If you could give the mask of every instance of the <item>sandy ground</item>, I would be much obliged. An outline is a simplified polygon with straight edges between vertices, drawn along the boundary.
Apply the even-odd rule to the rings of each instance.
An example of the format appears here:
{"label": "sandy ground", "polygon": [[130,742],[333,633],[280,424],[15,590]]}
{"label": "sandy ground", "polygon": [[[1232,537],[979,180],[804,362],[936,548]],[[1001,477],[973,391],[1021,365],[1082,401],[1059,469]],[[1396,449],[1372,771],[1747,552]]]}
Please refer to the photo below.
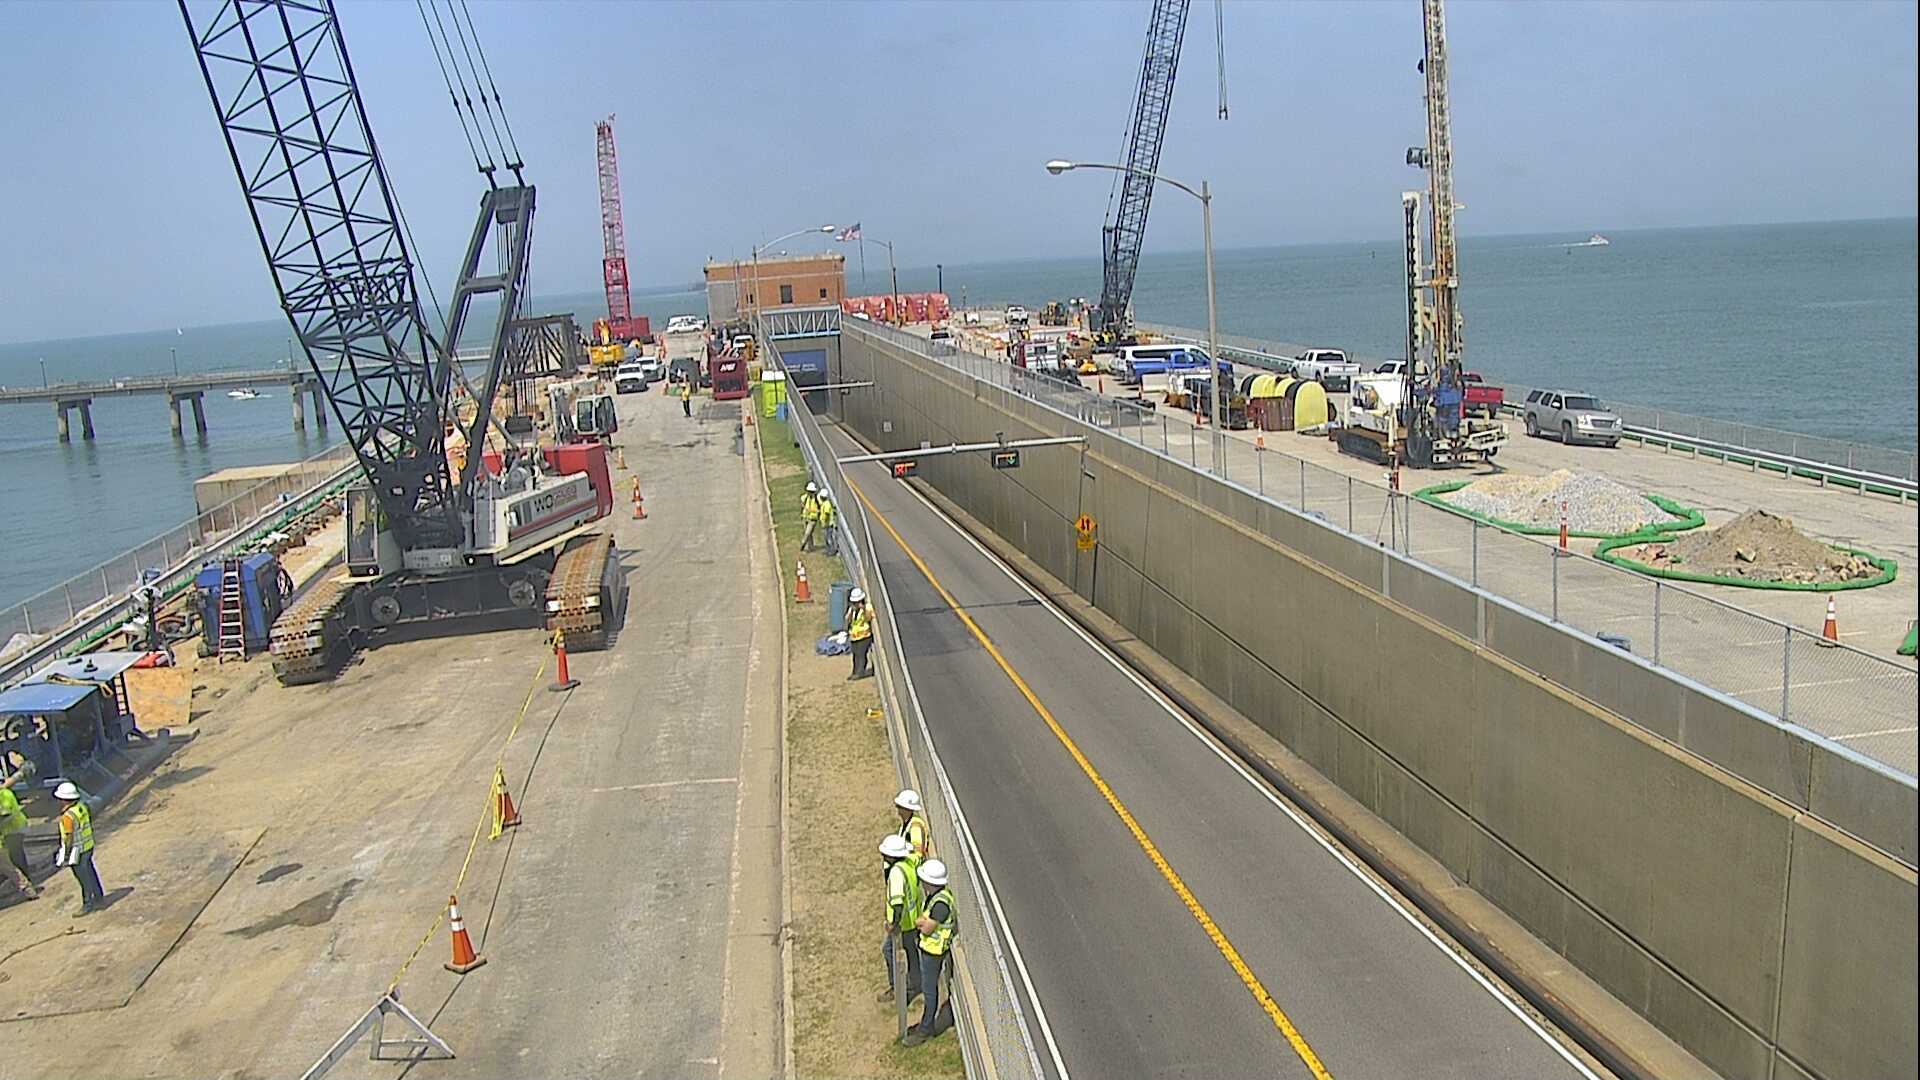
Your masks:
{"label": "sandy ground", "polygon": [[[884,888],[876,846],[898,822],[891,810],[895,776],[882,719],[868,712],[879,706],[876,680],[847,683],[851,658],[817,656],[813,644],[827,632],[829,587],[846,574],[840,559],[799,551],[799,500],[807,475],[785,425],[770,420],[760,425],[788,607],[788,670],[789,839],[794,949],[795,1077],[956,1077],[964,1075],[956,1036],[950,1031],[915,1049],[895,1044],[893,1006],[874,1000],[885,983],[879,948],[883,933]],[[792,567],[803,559],[806,563],[814,602],[799,605],[792,600]]]}

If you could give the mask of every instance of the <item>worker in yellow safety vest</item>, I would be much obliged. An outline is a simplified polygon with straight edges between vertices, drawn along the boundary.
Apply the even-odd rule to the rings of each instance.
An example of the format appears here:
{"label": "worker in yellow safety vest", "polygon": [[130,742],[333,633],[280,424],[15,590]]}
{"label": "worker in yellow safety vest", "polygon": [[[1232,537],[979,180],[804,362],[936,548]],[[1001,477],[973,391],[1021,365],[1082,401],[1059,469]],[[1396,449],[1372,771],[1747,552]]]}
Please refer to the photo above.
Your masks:
{"label": "worker in yellow safety vest", "polygon": [[60,845],[54,865],[70,867],[82,891],[82,903],[77,915],[89,914],[102,906],[104,894],[93,860],[95,843],[90,811],[76,785],[69,781],[62,781],[53,793],[63,808],[59,819]]}
{"label": "worker in yellow safety vest", "polygon": [[914,789],[903,789],[898,794],[894,802],[900,821],[899,835],[909,843],[922,860],[931,855],[931,838],[920,795]]}
{"label": "worker in yellow safety vest", "polygon": [[852,670],[848,682],[872,676],[869,661],[873,631],[873,612],[863,589],[856,587],[849,594],[847,633],[852,655]]}
{"label": "worker in yellow safety vest", "polygon": [[803,552],[814,550],[820,514],[818,486],[814,482],[808,481],[800,503],[803,530],[799,550]]}
{"label": "worker in yellow safety vest", "polygon": [[925,900],[922,914],[916,923],[919,934],[919,974],[923,1008],[921,1019],[902,1039],[903,1045],[916,1047],[952,1025],[952,1010],[949,1002],[943,1017],[940,996],[940,983],[957,930],[957,916],[954,897],[948,886],[947,868],[940,859],[929,859],[919,867],[918,874]]}
{"label": "worker in yellow safety vest", "polygon": [[882,951],[887,973],[887,985],[875,999],[881,1002],[892,1001],[894,996],[894,936],[899,935],[906,966],[906,987],[910,997],[921,992],[918,971],[920,955],[918,925],[922,910],[922,893],[917,872],[920,864],[911,847],[898,835],[889,835],[882,841],[880,848],[887,891],[886,930]]}
{"label": "worker in yellow safety vest", "polygon": [[818,499],[818,509],[819,523],[824,537],[823,544],[824,554],[835,557],[838,553],[837,526],[837,510],[828,492],[821,492]]}
{"label": "worker in yellow safety vest", "polygon": [[680,398],[683,408],[683,412],[689,419],[691,416],[691,402],[693,394],[693,377],[691,373],[686,380],[682,382],[680,390]]}
{"label": "worker in yellow safety vest", "polygon": [[39,898],[40,892],[31,879],[24,847],[24,831],[29,823],[20,803],[10,786],[23,774],[17,771],[0,786],[0,844],[3,844],[7,861],[20,891],[30,900]]}

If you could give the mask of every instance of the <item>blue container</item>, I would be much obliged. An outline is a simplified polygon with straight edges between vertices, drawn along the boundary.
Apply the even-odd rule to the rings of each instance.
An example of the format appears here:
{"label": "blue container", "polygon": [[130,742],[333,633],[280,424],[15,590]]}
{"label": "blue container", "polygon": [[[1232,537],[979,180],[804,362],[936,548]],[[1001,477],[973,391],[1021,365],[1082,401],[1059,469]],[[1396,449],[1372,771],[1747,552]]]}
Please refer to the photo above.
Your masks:
{"label": "blue container", "polygon": [[[258,552],[243,558],[241,568],[246,648],[251,653],[268,648],[272,623],[278,617],[287,598],[281,594],[280,567],[276,557],[270,552]],[[200,595],[203,636],[208,647],[217,649],[222,567],[218,560],[203,565],[196,575],[195,586]]]}
{"label": "blue container", "polygon": [[850,593],[855,586],[852,581],[841,580],[833,583],[830,588],[828,633],[840,633],[847,629],[847,612]]}

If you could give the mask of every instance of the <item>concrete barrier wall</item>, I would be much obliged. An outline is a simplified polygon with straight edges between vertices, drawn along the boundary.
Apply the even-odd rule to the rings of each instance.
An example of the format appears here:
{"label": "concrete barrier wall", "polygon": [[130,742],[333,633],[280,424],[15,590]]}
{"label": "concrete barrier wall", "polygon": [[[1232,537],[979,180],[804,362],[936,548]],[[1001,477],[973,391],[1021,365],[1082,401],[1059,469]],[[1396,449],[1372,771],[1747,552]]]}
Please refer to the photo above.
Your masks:
{"label": "concrete barrier wall", "polygon": [[[1441,576],[868,334],[851,331],[841,343],[841,377],[878,383],[836,402],[849,426],[889,449],[983,438],[1088,434],[1088,447],[1029,450],[1018,470],[993,471],[981,455],[925,458],[919,475],[1326,774],[1708,1064],[1734,1078],[1912,1075],[1916,1058],[1916,877],[1912,867],[1806,813],[1824,792],[1880,791],[1771,728],[1762,738],[1708,695],[1640,686],[1645,670],[1613,653],[1570,650],[1566,634]],[[1633,723],[1587,700],[1580,680],[1613,680],[1644,696],[1652,724]],[[1911,829],[1911,798],[1843,808]],[[1083,511],[1099,521],[1097,552],[1078,552],[1071,523]],[[1764,789],[1704,759],[1727,754],[1770,781]]]}

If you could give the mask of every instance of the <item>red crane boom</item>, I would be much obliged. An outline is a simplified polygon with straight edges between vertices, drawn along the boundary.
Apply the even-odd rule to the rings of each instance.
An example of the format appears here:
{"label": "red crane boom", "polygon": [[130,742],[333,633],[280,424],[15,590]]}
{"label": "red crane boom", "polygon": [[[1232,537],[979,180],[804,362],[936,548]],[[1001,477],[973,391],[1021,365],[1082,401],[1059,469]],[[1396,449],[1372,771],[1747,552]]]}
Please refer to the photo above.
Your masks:
{"label": "red crane boom", "polygon": [[596,337],[604,342],[650,338],[650,321],[645,317],[634,318],[631,313],[617,158],[613,129],[614,116],[610,116],[596,124],[597,159],[603,238],[603,277],[609,316],[595,323]]}

